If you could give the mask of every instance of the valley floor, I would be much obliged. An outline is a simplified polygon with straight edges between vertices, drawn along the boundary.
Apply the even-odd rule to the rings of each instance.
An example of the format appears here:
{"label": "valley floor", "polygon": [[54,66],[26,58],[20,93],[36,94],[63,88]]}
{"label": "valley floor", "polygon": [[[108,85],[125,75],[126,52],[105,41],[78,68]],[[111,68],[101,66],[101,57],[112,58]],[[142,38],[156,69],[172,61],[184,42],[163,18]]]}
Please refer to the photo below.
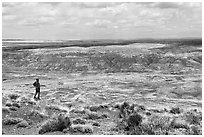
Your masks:
{"label": "valley floor", "polygon": [[[4,108],[11,100],[8,98],[9,94],[17,94],[21,96],[17,99],[20,103],[24,98],[34,102],[35,105],[28,106],[22,103],[21,108],[16,111],[12,111],[9,113],[3,113],[3,119],[8,116],[12,116],[16,117],[17,114],[12,113],[19,113],[19,115],[25,111],[24,109],[32,110],[36,109],[45,114],[52,116],[50,112],[46,110],[46,106],[56,106],[63,110],[69,111],[77,109],[78,110],[91,106],[103,104],[107,105],[113,108],[116,104],[120,104],[125,101],[127,102],[136,104],[140,106],[144,106],[149,110],[156,110],[160,111],[165,109],[169,110],[173,107],[178,107],[187,111],[188,110],[196,109],[201,112],[202,105],[201,84],[201,75],[169,75],[154,71],[154,73],[121,73],[87,74],[74,73],[70,74],[61,74],[56,72],[50,73],[42,73],[35,75],[37,76],[25,72],[19,72],[16,74],[11,74],[13,79],[3,81],[2,87],[3,103]],[[109,109],[99,112],[108,114],[109,118],[105,120],[97,120],[101,127],[94,127],[94,134],[117,134],[109,129],[116,127],[117,119],[118,112],[115,110]],[[28,129],[22,128],[17,128],[13,125],[3,126],[3,134],[38,134],[38,130],[39,126],[43,121],[36,124],[31,124]],[[35,90],[32,84],[35,80],[36,76],[39,77],[41,85],[41,100],[35,101],[33,98]],[[64,134],[61,132],[55,132],[52,134]],[[93,120],[87,122],[93,125]]]}
{"label": "valley floor", "polygon": [[[119,45],[101,46],[96,47],[92,46],[86,48],[77,47],[54,48],[11,50],[3,50],[2,63],[2,134],[10,135],[11,134],[25,135],[36,134],[101,134],[122,134],[160,134],[181,135],[198,134],[202,133],[202,46],[198,43],[187,42],[182,44],[179,40],[177,44],[136,43],[124,46]],[[125,103],[133,107],[133,112],[139,114],[143,118],[139,119],[139,125],[131,129],[127,126],[128,120],[133,114],[121,117],[119,116]],[[33,98],[35,91],[33,84],[36,78],[40,78],[41,88],[41,100],[34,100]],[[61,118],[61,113],[69,115],[72,125],[70,130],[66,129],[59,124],[66,124],[62,119],[69,119],[66,117]],[[41,129],[43,124],[48,121],[56,122],[57,117],[60,130],[50,124],[45,131]],[[132,122],[134,126],[138,121]],[[126,107],[127,113],[130,107]]]}

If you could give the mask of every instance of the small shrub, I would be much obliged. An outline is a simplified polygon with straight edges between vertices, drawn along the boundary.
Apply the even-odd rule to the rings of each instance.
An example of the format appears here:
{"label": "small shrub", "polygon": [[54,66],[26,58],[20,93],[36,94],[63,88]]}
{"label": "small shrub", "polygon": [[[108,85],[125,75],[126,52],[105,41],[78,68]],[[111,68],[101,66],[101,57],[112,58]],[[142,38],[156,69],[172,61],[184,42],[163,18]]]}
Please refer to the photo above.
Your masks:
{"label": "small shrub", "polygon": [[102,114],[100,117],[101,119],[106,118],[108,118],[108,115],[106,114]]}
{"label": "small shrub", "polygon": [[18,118],[8,117],[2,120],[4,125],[15,125],[21,122],[22,121],[24,120],[22,118]]}
{"label": "small shrub", "polygon": [[16,107],[19,108],[20,108],[20,104],[15,102],[11,105]]}
{"label": "small shrub", "polygon": [[154,116],[153,116],[149,119],[148,123],[155,129],[153,130],[159,129],[163,129],[161,130],[168,129],[170,127],[171,121],[170,117],[166,116],[162,116],[156,115]]}
{"label": "small shrub", "polygon": [[168,134],[168,131],[170,127],[170,122],[169,117],[163,116],[153,116],[147,121],[143,122],[137,126],[135,126],[128,131],[127,134],[134,135],[156,135],[154,134],[160,135],[164,135]]}
{"label": "small shrub", "polygon": [[156,109],[151,109],[152,112],[157,113],[163,113],[165,111]]}
{"label": "small shrub", "polygon": [[164,112],[170,112],[165,108],[164,108]]}
{"label": "small shrub", "polygon": [[114,108],[119,109],[120,109],[121,105],[120,107],[120,104],[116,104],[114,107]]}
{"label": "small shrub", "polygon": [[90,111],[95,111],[95,112],[99,110],[100,109],[99,106],[91,106],[89,107]]}
{"label": "small shrub", "polygon": [[68,116],[67,115],[59,114],[57,118],[50,119],[46,121],[46,122],[41,125],[39,132],[39,134],[43,134],[47,132],[62,131],[65,129],[70,127],[71,126],[71,122]]}
{"label": "small shrub", "polygon": [[99,105],[99,108],[104,109],[108,109],[109,107],[109,105],[104,104],[102,105],[103,104]]}
{"label": "small shrub", "polygon": [[133,131],[137,128],[138,129],[137,127],[142,123],[142,116],[136,113],[134,113],[130,114],[128,117],[121,119],[123,120],[118,121],[117,125],[116,127],[117,131],[127,131],[127,134],[138,134],[140,133],[135,133],[139,130]]}
{"label": "small shrub", "polygon": [[92,124],[93,126],[100,127],[100,124],[96,122]]}
{"label": "small shrub", "polygon": [[25,102],[31,105],[36,105],[37,103],[33,101],[29,100],[25,101]]}
{"label": "small shrub", "polygon": [[191,124],[197,125],[201,124],[202,119],[202,115],[200,112],[200,114],[195,112],[189,111],[191,112],[186,112],[184,115],[185,118],[187,122],[189,122]]}
{"label": "small shrub", "polygon": [[41,126],[39,132],[39,134],[43,134],[47,132],[52,132],[60,130],[59,129],[59,125],[58,120],[54,119],[49,119],[51,120],[47,121],[42,125]]}
{"label": "small shrub", "polygon": [[135,104],[132,104],[129,109],[130,109],[131,112],[134,112],[135,110]]}
{"label": "small shrub", "polygon": [[136,113],[134,114],[132,114],[128,117],[127,122],[128,126],[130,127],[134,127],[139,125],[140,123],[141,125],[142,120],[142,116]]}
{"label": "small shrub", "polygon": [[64,83],[62,82],[58,82],[58,85],[64,85]]}
{"label": "small shrub", "polygon": [[58,121],[61,122],[64,126],[66,128],[71,126],[71,122],[69,116],[64,114],[60,113],[58,117]]}
{"label": "small shrub", "polygon": [[140,106],[139,104],[138,109],[144,111],[146,110],[145,106],[141,105]]}
{"label": "small shrub", "polygon": [[151,115],[151,112],[146,112],[146,115],[149,116]]}
{"label": "small shrub", "polygon": [[31,110],[31,111],[28,115],[28,116],[32,116],[38,119],[42,118],[43,119],[48,117],[48,116],[42,113],[37,110]]}
{"label": "small shrub", "polygon": [[10,94],[7,96],[11,99],[14,99],[15,100],[21,96],[17,94]]}
{"label": "small shrub", "polygon": [[90,125],[72,125],[70,128],[70,132],[73,133],[87,133],[92,134],[93,132],[93,127]]}
{"label": "small shrub", "polygon": [[146,123],[139,126],[140,131],[139,129],[140,132],[137,134],[150,135],[155,135],[155,130],[153,125],[152,124],[148,124]]}
{"label": "small shrub", "polygon": [[72,121],[73,124],[80,124],[84,125],[86,122],[86,121],[78,118]]}
{"label": "small shrub", "polygon": [[12,106],[12,103],[10,102],[8,102],[4,105],[10,107]]}
{"label": "small shrub", "polygon": [[179,114],[183,111],[178,107],[173,107],[170,111],[170,113],[177,114]]}
{"label": "small shrub", "polygon": [[38,104],[34,101],[33,101],[26,97],[21,97],[20,99],[20,103],[22,103],[28,105],[35,105]]}
{"label": "small shrub", "polygon": [[122,103],[120,107],[119,118],[125,118],[129,115],[131,111],[129,110],[130,106],[129,103],[125,102],[123,103]]}
{"label": "small shrub", "polygon": [[13,106],[12,106],[8,108],[12,111],[17,111],[19,109],[17,107]]}
{"label": "small shrub", "polygon": [[2,107],[2,113],[10,113],[10,111],[8,107]]}
{"label": "small shrub", "polygon": [[101,105],[103,104],[96,106],[90,106],[89,109],[91,111],[96,111],[94,112],[101,110],[102,109],[106,109],[110,106],[106,105]]}
{"label": "small shrub", "polygon": [[128,102],[123,102],[123,105],[122,103],[121,108],[129,108],[130,106]]}
{"label": "small shrub", "polygon": [[202,127],[201,127],[197,125],[192,125],[189,130],[189,133],[187,134],[192,135],[202,135]]}
{"label": "small shrub", "polygon": [[90,119],[94,120],[99,119],[102,117],[95,112],[90,112],[90,114],[89,112],[85,118],[86,119]]}
{"label": "small shrub", "polygon": [[133,128],[129,131],[126,133],[129,135],[155,135],[154,130],[148,125],[143,126],[145,125],[141,126],[138,126]]}
{"label": "small shrub", "polygon": [[180,118],[174,118],[172,122],[171,121],[171,126],[174,128],[183,128],[188,129],[189,128],[187,123],[184,119]]}
{"label": "small shrub", "polygon": [[69,112],[71,113],[76,113],[81,114],[85,114],[87,112],[84,110],[76,110],[74,109]]}
{"label": "small shrub", "polygon": [[54,106],[50,105],[51,106],[46,106],[45,109],[48,109],[57,111],[61,111],[61,110],[58,106]]}

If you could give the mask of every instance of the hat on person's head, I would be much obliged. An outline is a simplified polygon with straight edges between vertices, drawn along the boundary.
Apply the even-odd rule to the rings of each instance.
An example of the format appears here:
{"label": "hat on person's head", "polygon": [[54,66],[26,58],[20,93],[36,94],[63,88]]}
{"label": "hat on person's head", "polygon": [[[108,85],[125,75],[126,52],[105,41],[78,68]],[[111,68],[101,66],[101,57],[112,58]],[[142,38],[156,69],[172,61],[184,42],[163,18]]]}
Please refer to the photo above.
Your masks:
{"label": "hat on person's head", "polygon": [[36,80],[39,81],[38,77]]}

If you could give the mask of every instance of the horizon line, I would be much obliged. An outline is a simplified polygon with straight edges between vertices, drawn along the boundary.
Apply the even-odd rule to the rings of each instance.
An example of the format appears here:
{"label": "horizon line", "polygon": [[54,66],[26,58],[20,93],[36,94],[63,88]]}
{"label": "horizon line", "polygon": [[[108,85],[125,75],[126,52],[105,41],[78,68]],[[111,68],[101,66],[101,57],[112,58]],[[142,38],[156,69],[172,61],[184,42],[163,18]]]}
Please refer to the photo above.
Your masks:
{"label": "horizon line", "polygon": [[83,41],[92,40],[163,40],[163,39],[167,40],[170,39],[168,40],[177,39],[202,39],[202,37],[183,37],[179,38],[138,38],[124,39],[120,38],[116,39],[35,39],[19,38],[2,38],[2,42],[4,40],[19,40],[26,41],[24,40],[30,41],[28,40],[32,41],[30,40],[37,41],[65,41],[70,40],[70,41],[74,40],[78,41],[77,40]]}

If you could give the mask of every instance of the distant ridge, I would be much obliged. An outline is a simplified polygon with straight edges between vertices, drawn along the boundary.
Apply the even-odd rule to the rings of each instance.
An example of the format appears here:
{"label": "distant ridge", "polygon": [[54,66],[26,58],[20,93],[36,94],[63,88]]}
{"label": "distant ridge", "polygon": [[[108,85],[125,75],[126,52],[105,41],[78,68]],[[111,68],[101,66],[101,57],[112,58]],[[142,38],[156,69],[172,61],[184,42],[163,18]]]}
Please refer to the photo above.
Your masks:
{"label": "distant ridge", "polygon": [[191,39],[187,38],[189,39],[145,39],[129,40],[125,40],[119,39],[115,40],[111,39],[101,40],[54,40],[56,41],[48,40],[40,40],[42,41],[35,40],[15,39],[3,39],[2,44],[3,50],[13,50],[30,49],[49,48],[54,48],[71,47],[75,46],[80,47],[88,47],[99,46],[118,45],[127,45],[137,43],[152,43],[167,44],[171,44],[180,46],[184,45],[197,46],[202,46],[202,40],[201,38]]}
{"label": "distant ridge", "polygon": [[168,41],[183,40],[202,40],[202,37],[185,37],[183,38],[148,38],[132,39],[60,39],[56,40],[46,39],[42,40],[44,39],[31,39],[15,38],[3,38],[2,41],[51,41],[49,42],[56,41],[157,41],[164,40]]}

